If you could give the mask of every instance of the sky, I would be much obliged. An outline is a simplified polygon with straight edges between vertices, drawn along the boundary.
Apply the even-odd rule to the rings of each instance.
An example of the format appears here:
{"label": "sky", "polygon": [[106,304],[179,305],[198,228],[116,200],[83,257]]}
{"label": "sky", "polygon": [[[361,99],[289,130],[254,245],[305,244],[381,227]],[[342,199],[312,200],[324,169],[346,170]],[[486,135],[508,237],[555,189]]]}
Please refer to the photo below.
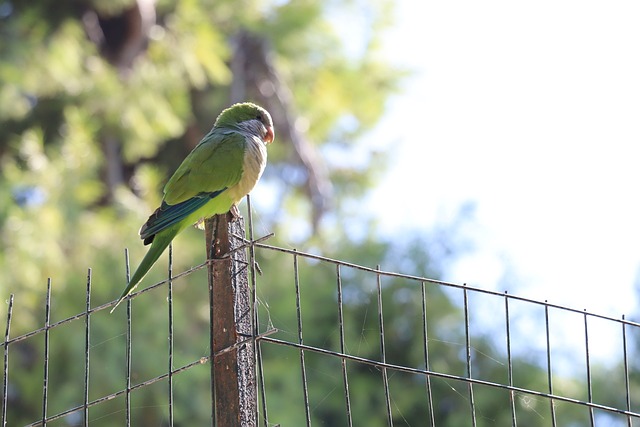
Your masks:
{"label": "sky", "polygon": [[403,85],[403,91],[392,99],[379,126],[367,136],[373,146],[390,147],[390,167],[368,201],[371,209],[382,209],[392,204],[402,210],[402,222],[394,215],[382,216],[381,231],[388,233],[411,229],[429,229],[438,223],[446,223],[462,203],[472,201],[476,207],[470,238],[475,249],[453,265],[445,279],[503,292],[507,278],[517,295],[616,317],[639,310],[634,288],[640,267],[640,53],[640,3],[631,1],[444,1],[421,2],[401,0],[396,3],[395,24],[384,37],[384,56],[413,72]]}

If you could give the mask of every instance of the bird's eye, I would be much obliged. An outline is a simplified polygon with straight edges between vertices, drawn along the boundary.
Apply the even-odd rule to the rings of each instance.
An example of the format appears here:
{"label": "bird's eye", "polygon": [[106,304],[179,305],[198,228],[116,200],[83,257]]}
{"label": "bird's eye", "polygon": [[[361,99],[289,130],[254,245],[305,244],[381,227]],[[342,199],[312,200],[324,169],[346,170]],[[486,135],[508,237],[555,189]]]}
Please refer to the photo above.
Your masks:
{"label": "bird's eye", "polygon": [[262,117],[259,113],[256,117],[257,120],[262,121]]}

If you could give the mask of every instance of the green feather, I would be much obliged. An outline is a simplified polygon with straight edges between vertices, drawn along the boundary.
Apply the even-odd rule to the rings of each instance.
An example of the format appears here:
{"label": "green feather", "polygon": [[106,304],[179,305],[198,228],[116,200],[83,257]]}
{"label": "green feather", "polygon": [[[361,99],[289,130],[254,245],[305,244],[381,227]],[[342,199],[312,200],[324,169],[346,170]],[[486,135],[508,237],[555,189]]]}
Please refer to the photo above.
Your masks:
{"label": "green feather", "polygon": [[201,208],[205,205],[212,199],[216,197],[223,192],[226,188],[219,191],[211,193],[203,193],[197,196],[175,205],[170,205],[163,201],[162,205],[154,213],[143,226],[140,231],[140,236],[144,241],[145,245],[151,243],[157,233],[181,221],[187,216]]}
{"label": "green feather", "polygon": [[129,283],[120,296],[117,303],[110,312],[111,314],[129,293],[133,292],[137,285],[144,277],[169,245],[173,239],[183,227],[182,228],[180,223],[170,228],[164,230],[160,233],[156,234],[149,250],[141,262],[136,271],[129,281]]}
{"label": "green feather", "polygon": [[128,283],[111,312],[113,312],[123,299],[133,291],[155,263],[177,234],[190,225],[196,223],[199,219],[211,217],[211,216],[228,212],[233,203],[227,194],[222,194],[212,199],[202,207],[196,210],[178,222],[170,226],[155,234],[150,248]]}
{"label": "green feather", "polygon": [[202,193],[211,193],[236,185],[241,178],[243,170],[243,164],[246,142],[244,137],[236,131],[214,127],[185,159],[164,187],[164,201],[170,205],[175,205],[198,196]]}

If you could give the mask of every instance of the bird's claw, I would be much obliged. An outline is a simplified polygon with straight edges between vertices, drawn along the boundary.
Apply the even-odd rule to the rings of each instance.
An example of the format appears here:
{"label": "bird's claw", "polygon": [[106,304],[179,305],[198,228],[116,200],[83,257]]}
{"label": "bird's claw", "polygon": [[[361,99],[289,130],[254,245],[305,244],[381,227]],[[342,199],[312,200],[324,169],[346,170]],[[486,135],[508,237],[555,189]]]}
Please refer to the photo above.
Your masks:
{"label": "bird's claw", "polygon": [[231,222],[234,222],[241,218],[241,215],[237,206],[237,205],[233,204],[229,211],[231,215]]}

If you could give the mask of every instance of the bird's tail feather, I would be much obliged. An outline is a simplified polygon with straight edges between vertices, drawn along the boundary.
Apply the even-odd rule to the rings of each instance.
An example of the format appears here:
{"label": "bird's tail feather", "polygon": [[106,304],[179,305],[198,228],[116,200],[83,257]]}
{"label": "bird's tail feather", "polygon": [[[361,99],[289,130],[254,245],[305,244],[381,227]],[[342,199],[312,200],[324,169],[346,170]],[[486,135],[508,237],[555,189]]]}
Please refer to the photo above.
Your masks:
{"label": "bird's tail feather", "polygon": [[111,311],[111,314],[122,301],[126,297],[133,291],[169,245],[173,239],[182,228],[176,225],[177,226],[170,227],[155,235],[155,237],[151,246],[135,272],[131,278],[129,283],[120,296],[116,304]]}

